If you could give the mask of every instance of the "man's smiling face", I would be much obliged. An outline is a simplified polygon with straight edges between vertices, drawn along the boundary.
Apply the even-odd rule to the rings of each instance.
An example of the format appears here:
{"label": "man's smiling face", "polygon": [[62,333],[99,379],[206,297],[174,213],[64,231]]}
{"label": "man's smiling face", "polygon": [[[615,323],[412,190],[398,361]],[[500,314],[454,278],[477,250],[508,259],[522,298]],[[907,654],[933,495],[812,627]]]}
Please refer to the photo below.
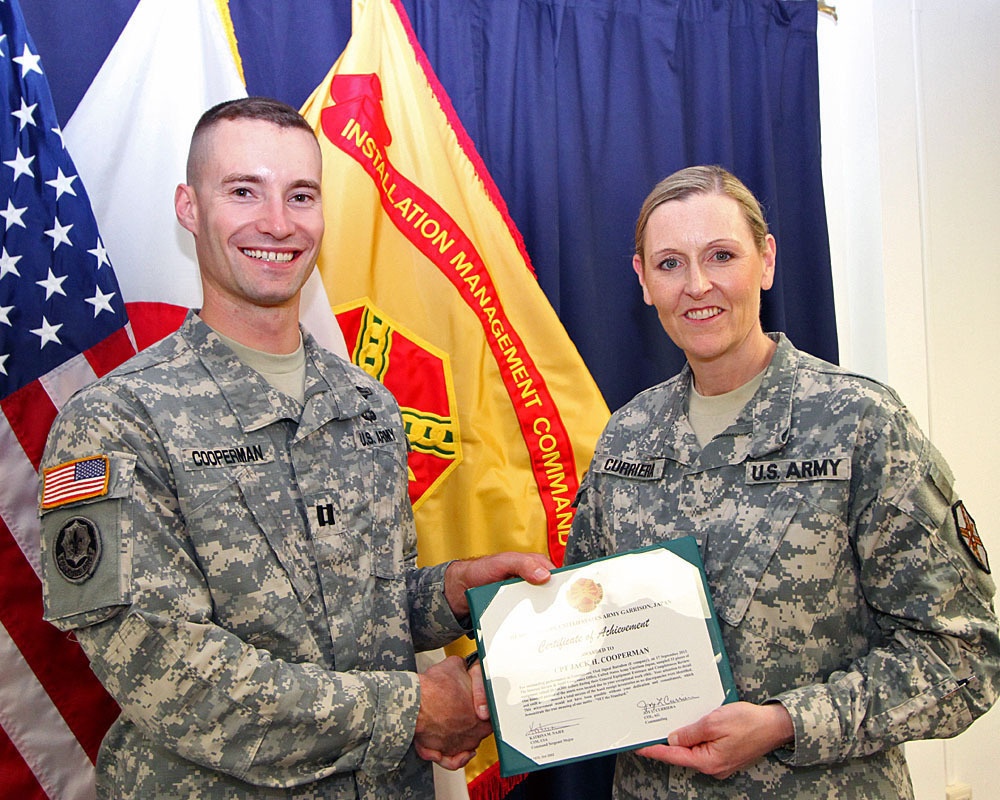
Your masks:
{"label": "man's smiling face", "polygon": [[191,185],[179,186],[175,201],[179,222],[194,234],[204,290],[204,307],[267,308],[297,304],[300,291],[314,266],[324,229],[320,190],[321,158],[316,138],[303,129],[281,127],[263,120],[222,120],[205,133]]}

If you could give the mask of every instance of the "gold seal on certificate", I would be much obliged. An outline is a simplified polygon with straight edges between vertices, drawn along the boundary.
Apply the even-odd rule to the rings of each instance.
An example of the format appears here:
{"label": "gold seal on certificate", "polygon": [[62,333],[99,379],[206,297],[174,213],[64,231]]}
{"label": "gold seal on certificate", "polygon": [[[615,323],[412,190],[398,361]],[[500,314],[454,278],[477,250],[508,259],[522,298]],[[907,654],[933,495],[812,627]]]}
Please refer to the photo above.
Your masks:
{"label": "gold seal on certificate", "polygon": [[517,579],[468,590],[502,771],[507,776],[664,740],[670,732],[737,698],[694,538],[684,537],[664,544],[554,571],[548,583],[537,587]]}

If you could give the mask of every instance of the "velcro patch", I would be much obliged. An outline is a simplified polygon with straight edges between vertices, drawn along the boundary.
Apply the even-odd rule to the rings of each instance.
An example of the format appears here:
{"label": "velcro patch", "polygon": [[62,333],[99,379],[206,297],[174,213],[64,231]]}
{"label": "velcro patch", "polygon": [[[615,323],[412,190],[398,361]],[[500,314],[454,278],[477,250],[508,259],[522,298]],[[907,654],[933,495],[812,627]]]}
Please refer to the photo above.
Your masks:
{"label": "velcro patch", "polygon": [[77,501],[106,495],[108,491],[110,470],[108,456],[99,455],[66,462],[44,470],[42,492],[40,506],[44,511]]}
{"label": "velcro patch", "polygon": [[977,565],[987,573],[991,572],[988,559],[988,555],[984,544],[977,531],[976,523],[967,510],[962,501],[958,501],[952,507],[952,512],[955,522],[959,538]]}

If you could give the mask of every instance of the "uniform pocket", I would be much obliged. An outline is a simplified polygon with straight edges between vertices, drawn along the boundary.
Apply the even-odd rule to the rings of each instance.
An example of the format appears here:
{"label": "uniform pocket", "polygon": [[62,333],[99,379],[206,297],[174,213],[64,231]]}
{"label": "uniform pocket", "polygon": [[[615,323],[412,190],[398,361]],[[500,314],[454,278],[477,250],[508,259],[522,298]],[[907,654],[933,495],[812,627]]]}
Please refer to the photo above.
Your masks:
{"label": "uniform pocket", "polygon": [[267,649],[288,659],[302,658],[304,643],[311,641],[305,626],[303,605],[318,589],[310,559],[305,551],[302,521],[282,518],[283,513],[299,514],[292,504],[275,502],[268,488],[276,478],[268,479],[259,472],[265,467],[241,467],[213,473],[211,481],[200,481],[197,493],[197,506],[187,509],[187,528],[205,581],[211,594],[213,621],[255,646]]}
{"label": "uniform pocket", "polygon": [[[132,454],[112,454],[102,457],[108,483],[94,496],[52,505],[41,513],[41,554],[45,618],[64,630],[87,626],[111,617],[131,600],[131,547],[122,548],[125,506],[134,488],[136,459]],[[48,475],[61,468],[55,466]]]}
{"label": "uniform pocket", "polygon": [[394,444],[359,447],[344,453],[336,471],[337,483],[328,483],[315,487],[313,496],[305,498],[316,545],[317,560],[320,570],[330,568],[341,575],[341,580],[352,580],[370,577],[397,579],[403,577],[404,569],[401,505],[408,502],[406,495],[407,468],[404,448]]}
{"label": "uniform pocket", "polygon": [[861,598],[855,557],[848,541],[846,526],[835,495],[848,490],[846,484],[825,483],[821,486],[774,487],[769,503],[755,526],[746,533],[747,541],[724,574],[717,576],[714,598],[719,617],[730,626],[743,626],[759,638],[767,640],[786,650],[798,652],[817,638],[826,638],[826,629],[844,639],[849,622],[844,616],[846,610],[857,608]]}

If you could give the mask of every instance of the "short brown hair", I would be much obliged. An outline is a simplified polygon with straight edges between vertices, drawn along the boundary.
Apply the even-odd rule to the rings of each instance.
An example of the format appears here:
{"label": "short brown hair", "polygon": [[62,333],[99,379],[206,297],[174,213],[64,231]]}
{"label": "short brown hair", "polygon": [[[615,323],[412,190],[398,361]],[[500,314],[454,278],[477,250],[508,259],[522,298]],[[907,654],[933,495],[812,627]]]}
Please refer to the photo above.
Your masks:
{"label": "short brown hair", "polygon": [[281,128],[298,128],[308,132],[315,137],[315,133],[310,125],[295,108],[283,102],[265,97],[251,96],[222,102],[205,111],[196,125],[192,134],[186,169],[186,181],[192,184],[195,170],[194,158],[198,145],[206,132],[222,121],[231,120],[257,120],[271,123]]}

